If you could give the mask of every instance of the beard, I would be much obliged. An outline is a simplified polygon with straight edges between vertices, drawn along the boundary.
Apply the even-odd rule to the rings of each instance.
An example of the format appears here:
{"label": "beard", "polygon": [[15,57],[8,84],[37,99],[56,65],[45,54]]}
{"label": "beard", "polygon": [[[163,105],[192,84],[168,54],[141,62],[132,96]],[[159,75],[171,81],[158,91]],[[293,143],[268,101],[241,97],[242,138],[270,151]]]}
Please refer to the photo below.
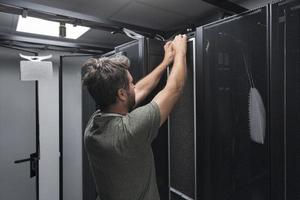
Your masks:
{"label": "beard", "polygon": [[128,94],[128,105],[127,103],[128,112],[130,112],[134,109],[136,104],[135,97],[135,93],[134,92],[130,93],[132,92],[128,92],[127,96]]}

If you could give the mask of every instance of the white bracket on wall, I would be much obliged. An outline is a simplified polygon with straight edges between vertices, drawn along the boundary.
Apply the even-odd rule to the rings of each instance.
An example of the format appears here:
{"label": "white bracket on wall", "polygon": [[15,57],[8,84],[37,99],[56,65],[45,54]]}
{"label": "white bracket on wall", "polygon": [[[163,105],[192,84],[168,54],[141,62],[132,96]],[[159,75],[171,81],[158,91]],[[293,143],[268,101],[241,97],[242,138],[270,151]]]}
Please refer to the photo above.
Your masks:
{"label": "white bracket on wall", "polygon": [[23,58],[27,60],[24,60],[20,61],[20,66],[21,74],[20,79],[23,81],[34,81],[39,80],[46,79],[53,76],[53,66],[51,61],[42,61],[52,57],[52,55],[42,56],[28,56],[20,54],[18,55]]}

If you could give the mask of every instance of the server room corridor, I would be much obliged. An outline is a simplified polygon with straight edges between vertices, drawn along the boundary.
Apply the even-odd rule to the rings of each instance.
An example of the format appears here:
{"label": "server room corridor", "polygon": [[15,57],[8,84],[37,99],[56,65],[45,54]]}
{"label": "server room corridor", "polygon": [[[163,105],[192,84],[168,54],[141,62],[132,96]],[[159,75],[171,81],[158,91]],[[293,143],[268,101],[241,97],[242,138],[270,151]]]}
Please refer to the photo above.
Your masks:
{"label": "server room corridor", "polygon": [[[300,0],[294,0],[59,0],[0,0],[0,200],[226,200],[300,200]],[[140,100],[136,106],[132,98]],[[126,112],[120,112],[121,108],[125,108]]]}

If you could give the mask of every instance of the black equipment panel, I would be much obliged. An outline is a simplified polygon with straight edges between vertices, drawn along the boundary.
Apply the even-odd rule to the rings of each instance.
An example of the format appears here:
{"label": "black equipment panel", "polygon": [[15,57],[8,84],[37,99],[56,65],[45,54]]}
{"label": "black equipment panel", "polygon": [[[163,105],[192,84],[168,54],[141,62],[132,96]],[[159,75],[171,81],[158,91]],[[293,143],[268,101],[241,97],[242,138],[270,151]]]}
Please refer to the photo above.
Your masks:
{"label": "black equipment panel", "polygon": [[[185,195],[190,198],[195,199],[195,133],[194,116],[195,112],[194,101],[194,39],[188,42],[187,51],[187,78],[185,86],[183,93],[180,98],[172,112],[169,118],[169,130],[170,152],[170,182],[171,192],[175,190]],[[172,194],[172,198],[177,195]]]}
{"label": "black equipment panel", "polygon": [[286,92],[286,137],[286,146],[285,150],[286,156],[286,200],[300,199],[300,180],[299,182],[300,174],[300,124],[299,126],[300,118],[300,4],[298,0],[297,4],[290,4],[286,14],[286,60],[285,58],[286,63],[285,68],[286,66],[286,84],[285,88]]}
{"label": "black equipment panel", "polygon": [[282,199],[289,200],[300,199],[300,183],[299,179],[300,175],[300,150],[299,146],[300,138],[300,128],[299,124],[300,118],[300,68],[300,4],[298,0],[292,1],[285,1],[273,4],[272,8],[273,14],[273,47],[272,51],[273,55],[272,60],[273,64],[272,79],[272,92],[273,112],[272,127],[276,134],[275,143],[272,148],[276,153],[273,154],[274,160],[272,164],[275,178],[274,193],[275,191],[274,199]]}
{"label": "black equipment panel", "polygon": [[[168,129],[167,122],[165,122],[160,128],[157,136],[152,143],[152,147],[155,161],[156,170],[156,174],[157,184],[160,196],[160,199],[169,199],[168,176],[168,133],[167,135]],[[148,62],[146,64],[147,68],[147,73],[149,73],[161,63],[163,59],[164,55],[164,47],[163,49],[164,42],[159,41],[151,39],[147,39],[146,42],[147,46],[146,47],[148,53],[145,56]],[[144,103],[150,102],[154,98],[157,93],[163,89],[166,83],[167,73],[165,72],[157,86],[147,98]]]}
{"label": "black equipment panel", "polygon": [[[198,60],[199,66],[197,67],[199,75],[203,80],[197,81],[197,88],[202,88],[199,98],[203,99],[198,118],[197,124],[198,130],[197,134],[201,134],[198,147],[198,187],[199,191],[198,198],[204,200],[269,200],[270,177],[269,132],[268,124],[269,110],[268,82],[269,76],[267,32],[267,8],[260,9],[205,26],[197,30],[198,37],[203,45],[200,52],[202,59]],[[250,111],[253,115],[265,120],[264,137],[263,142],[256,142],[251,138],[250,127],[254,134],[260,132],[250,122]],[[249,100],[250,94],[257,101],[261,95],[262,105],[250,106]],[[259,94],[250,93],[250,87],[253,83]],[[261,110],[265,110],[265,117],[261,114]]]}
{"label": "black equipment panel", "polygon": [[146,60],[145,55],[145,40],[143,39],[139,40],[136,40],[132,42],[121,45],[116,47],[115,49],[116,53],[120,53],[128,57],[130,61],[130,68],[129,70],[132,75],[134,79],[134,83],[135,83],[139,80],[146,74],[146,70],[145,61]]}

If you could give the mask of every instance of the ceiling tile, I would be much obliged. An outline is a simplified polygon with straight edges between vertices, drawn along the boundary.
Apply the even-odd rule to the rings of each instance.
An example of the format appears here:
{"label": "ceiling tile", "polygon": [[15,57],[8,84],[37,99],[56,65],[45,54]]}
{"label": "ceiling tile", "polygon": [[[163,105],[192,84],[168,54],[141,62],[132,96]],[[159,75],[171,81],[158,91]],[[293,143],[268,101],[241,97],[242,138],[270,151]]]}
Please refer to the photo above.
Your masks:
{"label": "ceiling tile", "polygon": [[114,35],[109,32],[105,31],[97,30],[91,30],[78,39],[78,41],[85,43],[103,44],[109,46],[114,47],[127,42],[131,41],[132,39],[128,37],[124,34],[114,34]]}
{"label": "ceiling tile", "polygon": [[177,26],[184,23],[187,19],[186,17],[173,12],[168,11],[144,4],[145,3],[136,2],[132,2],[126,6],[110,18],[112,20],[118,21],[145,27],[161,30],[168,30],[174,26]]}
{"label": "ceiling tile", "polygon": [[229,0],[240,5],[249,9],[254,9],[265,6],[269,3],[271,3],[275,1],[273,0]]}
{"label": "ceiling tile", "polygon": [[136,0],[139,2],[159,8],[169,11],[172,11],[187,17],[199,17],[203,16],[212,11],[215,10],[217,11],[216,7],[213,6],[203,1],[199,0],[176,0],[178,1],[172,0]]}
{"label": "ceiling tile", "polygon": [[125,5],[129,3],[132,0],[87,0],[89,1],[83,0],[26,0],[33,3],[40,4],[47,6],[52,7],[63,9],[75,12],[79,12],[83,14],[90,15],[100,18],[107,18],[120,9]]}
{"label": "ceiling tile", "polygon": [[51,39],[59,41],[76,42],[89,44],[96,45],[113,48],[118,45],[123,44],[132,40],[132,39],[128,37],[124,34],[111,34],[110,32],[92,29],[90,30],[86,33],[76,40],[68,39],[63,39],[54,37],[38,35],[37,34],[33,34],[18,32],[16,31],[16,27],[18,19],[17,15],[8,14],[0,12],[0,33],[6,34],[10,34],[22,36],[38,38],[43,39]]}

